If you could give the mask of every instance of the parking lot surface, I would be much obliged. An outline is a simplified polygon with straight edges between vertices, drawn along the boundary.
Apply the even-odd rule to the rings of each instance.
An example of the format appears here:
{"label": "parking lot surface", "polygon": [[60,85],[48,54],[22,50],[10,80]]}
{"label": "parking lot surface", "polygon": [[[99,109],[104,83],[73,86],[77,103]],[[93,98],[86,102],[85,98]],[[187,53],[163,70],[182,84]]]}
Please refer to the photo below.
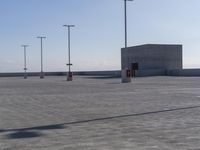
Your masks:
{"label": "parking lot surface", "polygon": [[76,76],[73,82],[66,82],[64,77],[46,77],[44,80],[37,77],[31,77],[26,80],[19,78],[0,78],[0,150],[97,150],[200,150],[200,78],[196,77],[157,77],[135,78],[132,83],[121,84],[119,78],[85,77],[80,77]]}

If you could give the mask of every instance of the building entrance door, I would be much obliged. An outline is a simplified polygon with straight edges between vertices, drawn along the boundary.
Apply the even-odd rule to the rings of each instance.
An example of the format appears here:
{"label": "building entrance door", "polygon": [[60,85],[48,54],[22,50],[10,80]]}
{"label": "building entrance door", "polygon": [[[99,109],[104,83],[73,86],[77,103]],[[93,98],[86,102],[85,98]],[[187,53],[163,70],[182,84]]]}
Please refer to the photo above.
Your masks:
{"label": "building entrance door", "polygon": [[132,63],[131,66],[132,77],[136,77],[136,71],[139,70],[139,64],[137,63]]}

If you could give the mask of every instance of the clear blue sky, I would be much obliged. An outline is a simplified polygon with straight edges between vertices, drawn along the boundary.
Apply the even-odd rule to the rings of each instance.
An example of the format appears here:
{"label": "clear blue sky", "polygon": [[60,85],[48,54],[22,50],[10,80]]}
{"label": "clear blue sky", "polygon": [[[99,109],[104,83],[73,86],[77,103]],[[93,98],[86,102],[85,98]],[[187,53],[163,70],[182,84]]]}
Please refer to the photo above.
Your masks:
{"label": "clear blue sky", "polygon": [[[30,46],[27,51],[28,59],[28,65],[29,71],[40,71],[40,41],[36,37],[40,35],[47,36],[47,39],[44,40],[44,61],[45,71],[62,71],[66,70],[67,54],[67,30],[61,26],[64,24],[75,24],[76,26],[72,31],[72,56],[73,70],[101,70],[120,69],[120,48],[124,46],[124,27],[123,0],[0,0],[0,20],[1,24],[0,33],[0,72],[8,72],[22,71],[23,65],[23,53],[22,44],[29,44]],[[200,0],[136,0],[133,2],[128,2],[128,16],[129,46],[149,43],[162,44],[183,44],[184,52],[184,68],[191,68],[200,67]]]}

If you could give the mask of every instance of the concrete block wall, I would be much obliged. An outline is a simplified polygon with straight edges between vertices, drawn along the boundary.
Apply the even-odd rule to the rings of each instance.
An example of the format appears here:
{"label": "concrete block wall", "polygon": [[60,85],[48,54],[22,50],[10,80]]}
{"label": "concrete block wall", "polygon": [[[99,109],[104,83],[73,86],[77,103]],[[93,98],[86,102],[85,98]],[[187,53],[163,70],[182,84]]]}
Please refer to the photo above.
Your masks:
{"label": "concrete block wall", "polygon": [[105,76],[120,77],[121,75],[121,71],[117,70],[112,70],[114,71],[86,71],[78,72],[74,72],[74,75],[91,76]]}
{"label": "concrete block wall", "polygon": [[[200,77],[200,69],[174,69],[170,70],[160,69],[151,69],[147,70],[139,70],[136,72],[136,76],[139,77],[157,76],[183,76],[187,77],[192,76]],[[120,78],[121,76],[121,71],[119,70],[115,70],[113,71],[89,71],[83,72],[85,71],[79,72],[74,72],[74,75],[85,76],[102,76]],[[24,75],[24,73],[0,73],[0,77],[23,77]],[[45,72],[45,76],[66,76],[66,72]],[[41,74],[38,72],[32,72],[27,74],[29,75],[27,76],[38,76]]]}
{"label": "concrete block wall", "polygon": [[184,69],[178,70],[180,69],[176,70],[177,69],[173,70],[168,70],[167,73],[168,76],[185,76],[185,77],[189,76],[187,77],[192,76],[197,76],[198,77],[199,76],[200,78],[200,69]]}
{"label": "concrete block wall", "polygon": [[164,70],[175,69],[182,69],[182,45],[175,45],[157,44],[147,44],[145,45],[135,46],[121,49],[121,59],[122,67],[120,68],[124,69],[128,68],[131,69],[131,64],[134,63],[138,63],[139,65],[139,70],[157,70],[157,69],[161,70],[166,69]]}
{"label": "concrete block wall", "polygon": [[[115,77],[121,77],[121,71],[119,70],[114,70],[112,71],[85,71],[77,72],[73,72],[74,75],[87,76],[100,76]],[[20,73],[0,73],[0,77],[23,77],[24,75],[24,73],[22,72],[18,72]],[[45,76],[66,76],[66,72],[45,72]],[[40,72],[28,72],[28,76],[40,76]]]}
{"label": "concrete block wall", "polygon": [[141,77],[156,76],[165,76],[166,74],[166,70],[158,69],[154,70],[140,70],[136,71],[136,77]]}
{"label": "concrete block wall", "polygon": [[[24,76],[24,73],[22,72],[17,72],[19,73],[12,72],[14,73],[0,73],[0,77],[20,77]],[[59,76],[66,75],[66,73],[62,72],[45,72],[45,76]],[[40,76],[40,72],[28,72],[28,76]]]}

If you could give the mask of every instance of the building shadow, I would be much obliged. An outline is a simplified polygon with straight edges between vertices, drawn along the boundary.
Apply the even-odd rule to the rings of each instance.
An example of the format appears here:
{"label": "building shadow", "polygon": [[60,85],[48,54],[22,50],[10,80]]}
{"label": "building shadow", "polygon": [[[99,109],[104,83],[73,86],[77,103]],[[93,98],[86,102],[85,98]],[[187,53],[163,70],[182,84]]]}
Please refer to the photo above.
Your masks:
{"label": "building shadow", "polygon": [[93,119],[83,120],[71,122],[64,123],[60,124],[56,124],[43,126],[39,126],[27,128],[9,129],[4,129],[0,130],[0,135],[1,133],[5,133],[8,134],[4,137],[7,139],[14,139],[29,138],[33,138],[43,136],[45,135],[40,132],[42,131],[49,130],[53,130],[66,129],[67,126],[72,125],[88,123],[92,123],[93,122],[110,120],[124,118],[130,117],[143,116],[156,114],[163,113],[171,112],[184,110],[195,109],[200,108],[200,106],[191,106],[189,107],[184,107],[180,108],[168,109],[163,110],[155,111],[140,113],[130,114],[122,115],[107,117],[97,118]]}

